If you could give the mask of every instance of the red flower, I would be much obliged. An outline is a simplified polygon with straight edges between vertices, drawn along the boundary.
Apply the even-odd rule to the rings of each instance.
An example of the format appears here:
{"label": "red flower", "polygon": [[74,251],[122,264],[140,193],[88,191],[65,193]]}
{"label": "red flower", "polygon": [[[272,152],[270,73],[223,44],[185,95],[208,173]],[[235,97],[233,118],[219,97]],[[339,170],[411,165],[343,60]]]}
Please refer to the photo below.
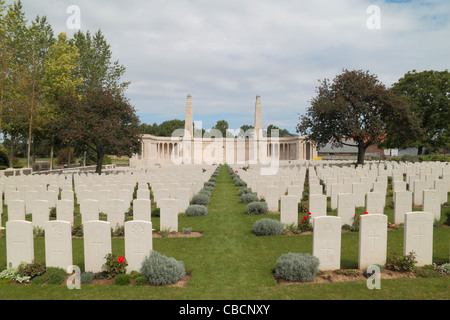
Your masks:
{"label": "red flower", "polygon": [[304,216],[303,219],[306,220],[308,219],[308,216]]}
{"label": "red flower", "polygon": [[235,173],[238,173],[238,171],[235,171]]}
{"label": "red flower", "polygon": [[123,263],[125,262],[125,258],[121,256],[119,256],[117,260],[118,260],[118,262],[122,264]]}
{"label": "red flower", "polygon": [[302,218],[301,222],[303,223],[304,221]]}
{"label": "red flower", "polygon": [[366,212],[362,213],[365,215],[368,214],[367,210]]}
{"label": "red flower", "polygon": [[311,215],[311,212],[308,211],[307,214],[310,215]]}

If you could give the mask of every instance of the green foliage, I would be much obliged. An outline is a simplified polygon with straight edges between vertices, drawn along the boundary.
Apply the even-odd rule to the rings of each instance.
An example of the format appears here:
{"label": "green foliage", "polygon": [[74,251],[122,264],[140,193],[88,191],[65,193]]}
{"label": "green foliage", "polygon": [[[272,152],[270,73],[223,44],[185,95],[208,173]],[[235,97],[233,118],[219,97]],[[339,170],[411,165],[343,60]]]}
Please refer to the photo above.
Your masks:
{"label": "green foliage", "polygon": [[40,285],[44,284],[47,280],[47,278],[43,275],[39,276],[37,276],[32,279],[31,282],[32,285]]}
{"label": "green foliage", "polygon": [[211,192],[213,189],[213,187],[208,185],[205,185],[202,190],[205,190]]}
{"label": "green foliage", "polygon": [[312,281],[315,277],[319,271],[318,267],[319,265],[319,259],[316,257],[308,253],[304,254],[300,253],[290,253],[281,255],[276,262],[276,268],[275,272],[277,276],[285,280],[290,281],[296,281],[305,282]]}
{"label": "green foliage", "polygon": [[0,149],[0,166],[4,166],[5,168],[5,169],[9,167],[9,159],[7,155],[4,151]]}
{"label": "green foliage", "polygon": [[284,228],[284,224],[277,220],[273,219],[269,219],[265,218],[257,221],[253,224],[253,227],[255,235],[260,236],[269,236],[281,235],[283,232]]}
{"label": "green foliage", "polygon": [[298,228],[301,232],[312,231],[313,229],[313,227],[311,221],[310,215],[305,215],[301,220],[299,224],[298,223]]}
{"label": "green foliage", "polygon": [[248,193],[252,193],[252,190],[249,188],[243,188],[239,189],[239,196],[241,196]]}
{"label": "green foliage", "polygon": [[33,234],[37,237],[43,237],[45,236],[45,232],[44,228],[36,227],[37,226],[33,227]]}
{"label": "green foliage", "polygon": [[155,285],[166,285],[175,283],[184,277],[186,273],[183,261],[178,261],[172,257],[167,257],[156,251],[152,250],[151,254],[145,258],[142,264],[141,268],[140,273],[147,278],[150,284]]}
{"label": "green foliage", "polygon": [[207,187],[212,187],[212,189],[215,185],[215,182],[209,181],[205,182],[204,183],[204,187],[209,186]]}
{"label": "green foliage", "polygon": [[125,285],[130,285],[131,283],[131,275],[127,274],[117,274],[119,275],[115,276],[114,281],[113,280],[114,285],[124,286]]}
{"label": "green foliage", "polygon": [[26,282],[27,283],[30,281],[31,277],[32,276],[22,276],[19,271],[19,268],[17,267],[9,267],[1,272],[0,275],[0,279],[3,279],[11,281],[16,281],[20,283]]}
{"label": "green foliage", "polygon": [[192,204],[199,205],[208,205],[210,201],[208,196],[204,194],[197,194],[193,196],[192,200]]}
{"label": "green foliage", "polygon": [[190,234],[192,230],[192,228],[183,228],[182,231],[184,234]]}
{"label": "green foliage", "polygon": [[197,193],[199,194],[203,194],[209,196],[211,195],[211,191],[207,190],[205,190],[204,188],[202,189]]}
{"label": "green foliage", "polygon": [[81,224],[79,225],[75,225],[75,223],[72,227],[72,236],[81,237],[83,236],[83,228]]}
{"label": "green foliage", "polygon": [[199,205],[195,204],[193,205],[189,205],[185,212],[187,216],[206,216],[208,213],[208,209],[203,205]]}
{"label": "green foliage", "polygon": [[94,278],[94,274],[91,272],[82,272],[80,276],[81,285],[82,284],[90,284]]}
{"label": "green foliage", "polygon": [[107,275],[108,278],[111,279],[115,277],[119,274],[122,274],[126,272],[126,268],[128,264],[125,258],[123,262],[118,262],[121,257],[117,257],[115,254],[108,253],[105,257],[106,261],[105,263],[102,267],[105,271]]}
{"label": "green foliage", "polygon": [[438,272],[442,275],[450,275],[450,263],[445,263],[440,266],[439,265]]}
{"label": "green foliage", "polygon": [[252,215],[256,215],[267,214],[268,212],[268,207],[266,202],[252,202],[247,205],[246,210],[247,214]]}
{"label": "green foliage", "polygon": [[405,272],[410,271],[414,271],[418,268],[414,265],[417,263],[415,253],[411,251],[408,255],[404,256],[399,256],[395,253],[392,253],[392,256],[388,259],[386,263],[386,267],[388,270],[397,271],[401,271]]}
{"label": "green foliage", "polygon": [[46,270],[45,274],[43,276],[48,280],[48,284],[53,284],[58,285],[62,284],[67,274],[66,270],[56,267],[47,267]]}
{"label": "green foliage", "polygon": [[154,207],[156,208],[152,209],[151,213],[151,217],[160,217],[160,208],[158,207]]}
{"label": "green foliage", "polygon": [[45,266],[42,265],[36,262],[28,263],[24,263],[23,261],[18,267],[18,271],[20,276],[23,277],[28,277],[33,278],[44,274],[46,270]]}
{"label": "green foliage", "polygon": [[260,200],[259,199],[257,195],[253,193],[246,193],[241,196],[241,202],[245,204],[248,204],[252,202],[256,202]]}
{"label": "green foliage", "polygon": [[134,285],[138,286],[142,286],[150,284],[149,283],[149,279],[148,281],[147,277],[140,275],[142,276],[139,276],[135,278],[135,281]]}

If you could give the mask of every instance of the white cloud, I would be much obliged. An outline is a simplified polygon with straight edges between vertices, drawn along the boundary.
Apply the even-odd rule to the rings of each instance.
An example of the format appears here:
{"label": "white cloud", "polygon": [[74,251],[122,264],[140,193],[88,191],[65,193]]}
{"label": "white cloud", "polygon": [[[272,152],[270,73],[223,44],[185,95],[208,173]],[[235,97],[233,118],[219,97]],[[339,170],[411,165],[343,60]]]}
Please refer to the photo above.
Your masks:
{"label": "white cloud", "polygon": [[[67,5],[74,4],[81,8],[82,29],[94,32],[101,28],[111,45],[114,57],[127,68],[126,80],[132,82],[127,95],[140,113],[167,115],[167,120],[184,113],[186,94],[192,94],[194,117],[199,120],[204,116],[218,114],[241,115],[229,127],[238,127],[244,123],[253,124],[253,113],[256,94],[261,94],[264,124],[274,123],[294,132],[298,113],[302,113],[315,93],[318,79],[333,78],[344,68],[369,70],[388,86],[412,69],[421,70],[427,69],[442,70],[448,68],[450,28],[449,24],[450,4],[448,0],[426,1],[342,0],[338,1],[258,0],[177,0],[89,1],[23,0],[24,9],[31,20],[36,14],[47,15],[56,33],[67,30],[65,25]],[[381,11],[381,30],[369,30],[366,25],[369,15],[366,11],[369,5],[378,5]]]}

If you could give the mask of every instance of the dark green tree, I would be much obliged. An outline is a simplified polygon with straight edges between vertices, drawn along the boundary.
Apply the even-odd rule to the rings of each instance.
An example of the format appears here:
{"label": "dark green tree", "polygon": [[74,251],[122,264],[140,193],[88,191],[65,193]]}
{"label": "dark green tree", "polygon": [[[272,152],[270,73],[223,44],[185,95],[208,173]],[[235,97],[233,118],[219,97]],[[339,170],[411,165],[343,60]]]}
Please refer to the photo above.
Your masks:
{"label": "dark green tree", "polygon": [[300,122],[297,126],[297,132],[308,136],[307,140],[312,142],[320,147],[331,141],[334,146],[339,147],[346,144],[345,140],[354,140],[358,148],[358,164],[363,164],[366,150],[370,145],[377,144],[389,139],[392,146],[403,147],[408,145],[417,140],[420,135],[420,128],[417,120],[412,114],[407,101],[392,90],[385,87],[376,76],[363,71],[353,71],[343,70],[342,74],[336,76],[332,83],[325,78],[317,89],[317,95],[311,100],[311,104],[306,113],[299,118]]}
{"label": "dark green tree", "polygon": [[394,89],[404,95],[409,102],[411,107],[412,113],[419,119],[423,134],[419,142],[415,143],[413,146],[418,147],[418,154],[421,155],[424,147],[432,149],[436,149],[440,147],[445,147],[450,145],[450,73],[448,70],[442,71],[426,71],[418,72],[414,70],[406,74],[394,84]]}
{"label": "dark green tree", "polygon": [[97,165],[96,172],[101,174],[103,159],[106,154],[113,154],[119,156],[131,156],[140,151],[141,143],[141,139],[139,133],[139,119],[136,114],[134,108],[118,89],[100,88],[86,88],[85,95],[80,98],[75,94],[60,96],[60,104],[63,114],[59,133],[63,141],[66,141],[67,145],[74,148],[79,155],[80,151],[91,150],[97,155]]}

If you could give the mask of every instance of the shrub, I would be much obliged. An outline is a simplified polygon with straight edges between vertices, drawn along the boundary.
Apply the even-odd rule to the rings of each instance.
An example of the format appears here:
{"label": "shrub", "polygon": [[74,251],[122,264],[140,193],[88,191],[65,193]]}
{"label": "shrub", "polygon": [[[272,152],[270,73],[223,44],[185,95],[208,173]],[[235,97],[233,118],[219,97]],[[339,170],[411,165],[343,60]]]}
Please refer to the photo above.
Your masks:
{"label": "shrub", "polygon": [[207,208],[206,207],[202,205],[198,205],[194,204],[195,205],[189,205],[185,212],[187,216],[206,216],[208,212]]}
{"label": "shrub", "polygon": [[248,204],[246,210],[248,215],[256,215],[267,214],[268,210],[268,207],[266,202],[252,202]]}
{"label": "shrub", "polygon": [[192,200],[192,204],[203,205],[208,205],[209,203],[209,197],[207,195],[203,194],[197,194],[193,196]]}
{"label": "shrub", "polygon": [[215,182],[209,181],[204,183],[204,187],[209,187],[213,188],[215,186]]}
{"label": "shrub", "polygon": [[151,254],[143,260],[141,268],[140,273],[145,276],[148,280],[150,284],[155,285],[166,285],[175,283],[184,277],[186,273],[183,261],[178,261],[172,257],[169,258],[154,250],[152,250]]}
{"label": "shrub", "polygon": [[209,186],[204,186],[202,190],[210,191],[210,193],[213,189],[213,187]]}
{"label": "shrub", "polygon": [[416,266],[414,265],[418,262],[415,260],[415,253],[411,251],[408,255],[404,256],[399,256],[398,257],[396,253],[393,253],[386,263],[386,268],[393,271],[414,271],[416,270]]}
{"label": "shrub", "polygon": [[14,267],[9,267],[1,272],[0,275],[0,279],[4,279],[8,281],[16,281],[20,283],[25,282],[29,282],[29,281],[31,277],[29,276],[21,276],[19,273],[19,268]]}
{"label": "shrub", "polygon": [[94,274],[91,272],[82,272],[80,276],[81,284],[87,284],[91,283],[94,278]]}
{"label": "shrub", "polygon": [[246,182],[242,181],[244,180],[238,179],[235,181],[234,180],[234,185],[237,186],[245,186],[247,185]]}
{"label": "shrub", "polygon": [[446,213],[446,217],[444,223],[449,226],[450,226],[450,211]]}
{"label": "shrub", "polygon": [[[215,184],[216,180],[215,178],[211,178],[210,177],[209,182],[214,182]],[[217,171],[217,170],[216,169],[216,171]]]}
{"label": "shrub", "polygon": [[82,237],[83,235],[83,229],[82,225],[74,225],[72,228],[72,236]]}
{"label": "shrub", "polygon": [[47,281],[47,278],[45,276],[41,275],[42,276],[37,276],[32,279],[31,282],[32,285],[41,285]]}
{"label": "shrub", "polygon": [[4,151],[0,149],[0,166],[4,166],[5,168],[5,169],[9,167],[9,159],[7,155]]}
{"label": "shrub", "polygon": [[120,274],[122,274],[126,272],[126,267],[128,264],[124,258],[115,256],[114,254],[108,253],[105,257],[106,261],[102,268],[105,269],[108,278],[111,279],[115,277]]}
{"label": "shrub", "polygon": [[66,270],[56,267],[47,267],[47,269],[44,275],[48,281],[48,285],[49,284],[59,285],[62,284],[67,274]]}
{"label": "shrub", "polygon": [[197,193],[199,194],[203,194],[209,196],[211,195],[211,191],[203,189],[202,189]]}
{"label": "shrub", "polygon": [[154,207],[156,208],[152,209],[151,213],[151,217],[160,217],[160,208],[158,207]]}
{"label": "shrub", "polygon": [[28,277],[33,278],[44,274],[46,270],[45,267],[38,263],[34,262],[30,263],[21,263],[18,267],[18,272],[21,278],[22,277]]}
{"label": "shrub", "polygon": [[252,190],[249,188],[241,188],[239,191],[239,196],[241,196],[248,193],[252,193]]}
{"label": "shrub", "polygon": [[133,283],[137,286],[139,286],[148,285],[149,281],[148,281],[147,277],[143,276],[139,276],[135,278],[135,283]]}
{"label": "shrub", "polygon": [[267,218],[256,221],[253,226],[254,232],[257,236],[279,235],[281,235],[284,229],[284,224],[277,220],[273,219],[265,219]]}
{"label": "shrub", "polygon": [[319,271],[318,267],[319,265],[319,259],[316,257],[308,253],[304,254],[300,253],[290,253],[281,255],[276,262],[276,275],[281,278],[288,281],[296,281],[305,282],[312,281],[315,277]]}
{"label": "shrub", "polygon": [[182,230],[183,234],[190,234],[192,230],[192,228],[183,228]]}
{"label": "shrub", "polygon": [[308,215],[306,215],[303,217],[298,225],[298,229],[302,232],[311,231],[313,230],[313,227],[311,221],[310,214],[308,211]]}
{"label": "shrub", "polygon": [[120,286],[127,285],[131,284],[131,275],[127,274],[118,274],[114,279],[114,285],[118,285]]}
{"label": "shrub", "polygon": [[251,203],[252,202],[257,202],[259,200],[257,195],[253,193],[246,193],[241,196],[241,199],[242,203],[247,204]]}
{"label": "shrub", "polygon": [[442,275],[450,275],[450,263],[444,263],[446,264],[442,264],[438,269],[439,273]]}

